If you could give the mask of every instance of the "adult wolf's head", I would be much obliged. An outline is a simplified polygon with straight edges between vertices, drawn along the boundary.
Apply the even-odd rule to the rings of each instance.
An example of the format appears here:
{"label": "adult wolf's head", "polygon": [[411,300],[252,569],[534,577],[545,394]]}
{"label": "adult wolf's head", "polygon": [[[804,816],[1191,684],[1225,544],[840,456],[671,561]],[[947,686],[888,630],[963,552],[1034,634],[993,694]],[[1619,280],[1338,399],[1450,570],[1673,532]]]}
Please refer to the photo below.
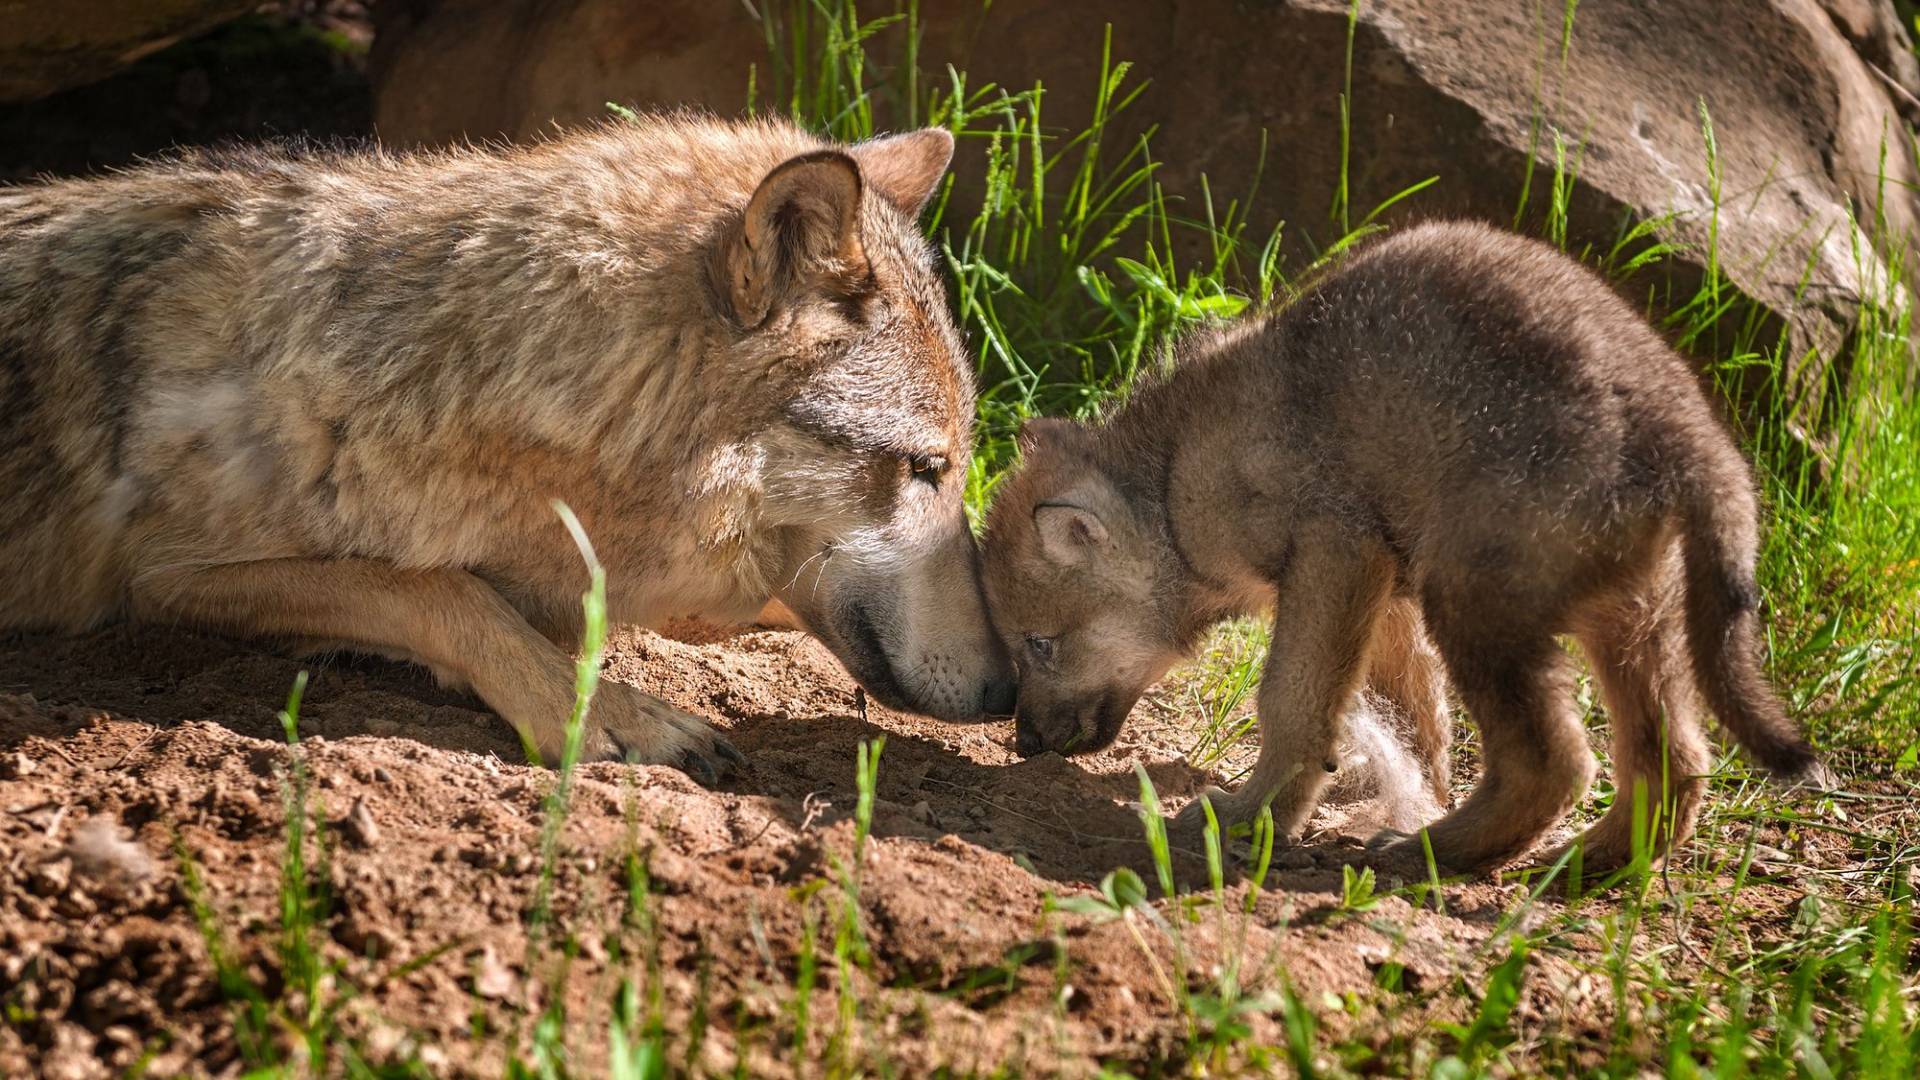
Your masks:
{"label": "adult wolf's head", "polygon": [[1011,713],[1014,699],[1011,667],[987,621],[963,499],[972,451],[973,372],[951,320],[932,252],[915,222],[945,173],[954,143],[946,130],[932,129],[797,155],[770,170],[713,251],[709,277],[718,304],[736,329],[734,355],[778,389],[778,420],[756,442],[764,485],[757,516],[781,537],[774,596],[831,649],[873,696],[891,705],[954,721]]}
{"label": "adult wolf's head", "polygon": [[1162,542],[1155,532],[1141,527],[1131,507],[1089,451],[1093,433],[1063,420],[1033,420],[1021,431],[1021,467],[1002,484],[989,514],[983,578],[993,620],[1018,669],[1020,682],[1016,747],[1025,756],[1050,749],[1069,754],[1097,751],[1112,743],[1139,696],[1177,661],[1186,648],[1158,579]]}

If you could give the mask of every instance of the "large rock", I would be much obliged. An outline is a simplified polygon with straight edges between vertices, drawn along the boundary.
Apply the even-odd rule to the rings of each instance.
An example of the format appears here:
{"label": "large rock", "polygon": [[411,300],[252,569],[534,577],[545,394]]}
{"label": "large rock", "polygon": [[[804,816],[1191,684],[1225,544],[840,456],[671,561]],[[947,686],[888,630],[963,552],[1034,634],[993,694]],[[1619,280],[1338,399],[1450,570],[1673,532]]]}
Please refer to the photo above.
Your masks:
{"label": "large rock", "polygon": [[1894,89],[1894,103],[1910,121],[1920,122],[1920,58],[1916,58],[1912,41],[1894,4],[1884,0],[1819,0],[1838,30],[1848,41],[1863,61]]}
{"label": "large rock", "polygon": [[152,52],[259,6],[258,0],[86,0],[0,0],[0,101],[29,100],[98,79]]}
{"label": "large rock", "polygon": [[[1351,165],[1354,216],[1431,175],[1440,183],[1392,209],[1387,218],[1464,214],[1504,223],[1515,220],[1530,155],[1535,163],[1525,221],[1542,219],[1558,131],[1579,171],[1568,200],[1570,241],[1607,251],[1627,218],[1660,219],[1660,236],[1694,252],[1673,265],[1668,290],[1689,297],[1700,280],[1714,215],[1701,111],[1711,114],[1719,154],[1718,258],[1736,286],[1794,329],[1801,344],[1833,349],[1882,268],[1875,244],[1854,226],[1882,215],[1895,243],[1916,229],[1915,165],[1899,114],[1913,71],[1904,32],[1883,0],[1583,0],[1563,62],[1558,0],[1364,0],[1354,38]],[[1268,133],[1266,171],[1252,208],[1255,223],[1286,220],[1288,251],[1302,257],[1339,236],[1328,210],[1340,173],[1339,108],[1347,34],[1346,0],[1120,0],[1095,7],[1027,0],[923,0],[922,65],[936,71],[947,63],[1014,89],[1044,82],[1048,122],[1071,128],[1087,117],[1100,63],[1100,19],[1113,23],[1113,51],[1155,84],[1125,116],[1131,131],[1158,124],[1153,146],[1169,191],[1196,196],[1204,172],[1217,193],[1245,191]],[[534,136],[550,125],[604,116],[608,100],[655,105],[699,104],[729,114],[745,105],[748,66],[768,79],[763,30],[746,5],[689,0],[623,3],[618,0],[388,0],[374,55],[379,131],[389,142],[420,145],[466,138]],[[880,36],[874,48],[897,53],[901,36]]]}

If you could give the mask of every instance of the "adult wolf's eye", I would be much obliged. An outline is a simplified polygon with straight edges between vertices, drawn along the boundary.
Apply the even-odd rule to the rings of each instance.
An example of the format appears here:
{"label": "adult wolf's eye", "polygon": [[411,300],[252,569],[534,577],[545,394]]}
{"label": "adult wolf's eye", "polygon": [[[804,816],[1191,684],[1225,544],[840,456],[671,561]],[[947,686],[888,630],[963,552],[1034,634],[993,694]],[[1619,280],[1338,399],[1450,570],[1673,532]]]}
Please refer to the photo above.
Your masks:
{"label": "adult wolf's eye", "polygon": [[948,466],[947,458],[939,455],[914,455],[907,460],[914,479],[936,487]]}
{"label": "adult wolf's eye", "polygon": [[1050,661],[1053,657],[1055,645],[1055,639],[1032,634],[1027,634],[1025,638],[1026,645],[1030,653],[1037,659],[1043,662]]}

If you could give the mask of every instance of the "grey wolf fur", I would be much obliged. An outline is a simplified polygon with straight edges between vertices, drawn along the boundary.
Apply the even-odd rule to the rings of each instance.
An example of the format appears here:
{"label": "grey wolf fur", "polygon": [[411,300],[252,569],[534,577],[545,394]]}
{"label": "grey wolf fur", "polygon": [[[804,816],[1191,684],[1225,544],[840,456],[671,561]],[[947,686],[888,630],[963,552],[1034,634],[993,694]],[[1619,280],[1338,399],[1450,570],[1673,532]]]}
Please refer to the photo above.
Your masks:
{"label": "grey wolf fur", "polygon": [[1372,672],[1419,670],[1426,641],[1481,733],[1485,772],[1470,797],[1428,829],[1436,857],[1459,870],[1495,867],[1528,849],[1582,797],[1596,766],[1569,692],[1562,633],[1577,637],[1591,661],[1611,720],[1616,802],[1583,839],[1587,867],[1619,865],[1634,854],[1633,793],[1642,789],[1658,826],[1642,837],[1657,856],[1691,832],[1710,761],[1698,720],[1699,696],[1760,765],[1787,781],[1818,780],[1821,766],[1763,677],[1757,637],[1759,507],[1748,468],[1688,364],[1596,276],[1553,248],[1475,224],[1430,224],[1365,248],[1280,310],[1188,343],[1173,370],[1098,428],[1041,420],[1022,433],[1023,466],[1003,486],[991,511],[985,559],[989,608],[1020,669],[1019,745],[1032,749],[1090,750],[1110,742],[1139,694],[1222,616],[1274,607],[1272,646],[1259,691],[1261,757],[1244,787],[1214,800],[1226,820],[1245,820],[1269,803],[1281,830],[1296,830],[1335,769],[1341,710]]}
{"label": "grey wolf fur", "polygon": [[[561,749],[586,572],[550,501],[575,509],[608,569],[610,619],[642,627],[685,616],[735,623],[783,607],[827,644],[879,700],[959,721],[1011,710],[1011,671],[987,624],[961,495],[971,450],[974,381],[916,218],[950,161],[952,136],[932,129],[850,146],[830,145],[787,124],[671,116],[597,127],[526,147],[420,155],[202,152],[108,177],[0,188],[0,626],[87,627],[118,616],[186,623],[318,649],[346,647],[410,658],[473,690],[547,756]],[[706,723],[624,685],[605,683],[594,702],[589,754],[679,765],[711,781],[739,757]]]}

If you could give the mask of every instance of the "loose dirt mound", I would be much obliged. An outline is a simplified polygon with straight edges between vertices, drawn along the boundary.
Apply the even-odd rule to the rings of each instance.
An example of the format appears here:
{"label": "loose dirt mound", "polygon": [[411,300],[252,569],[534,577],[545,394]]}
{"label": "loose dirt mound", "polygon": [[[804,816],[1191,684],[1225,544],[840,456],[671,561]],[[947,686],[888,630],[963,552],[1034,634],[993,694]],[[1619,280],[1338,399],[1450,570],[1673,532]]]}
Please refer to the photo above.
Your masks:
{"label": "loose dirt mound", "polygon": [[[299,719],[312,796],[331,826],[324,956],[341,966],[331,983],[350,1030],[370,1057],[416,1055],[437,1072],[498,1074],[510,1033],[527,1033],[551,986],[564,986],[576,1054],[604,1055],[613,988],[657,947],[673,1054],[694,1043],[708,1069],[790,1073],[807,922],[821,944],[807,1045],[824,1054],[835,1023],[834,907],[852,844],[857,743],[886,736],[859,898],[872,964],[847,973],[862,1003],[848,1052],[888,1059],[896,1071],[1031,1069],[1099,1059],[1163,1066],[1185,1054],[1187,1026],[1166,993],[1178,964],[1163,928],[1049,912],[1048,897],[1088,895],[1108,870],[1130,864],[1153,882],[1134,809],[1136,757],[1174,806],[1208,780],[1147,735],[1174,727],[1147,717],[1130,742],[1092,759],[1014,758],[1009,725],[959,727],[860,706],[851,682],[820,646],[797,634],[760,632],[702,644],[637,633],[615,640],[608,672],[719,721],[753,766],[722,791],[704,791],[675,770],[598,764],[582,768],[554,885],[555,927],[578,944],[570,968],[558,968],[558,950],[530,950],[527,926],[538,880],[541,808],[556,774],[522,765],[512,733],[474,700],[438,689],[416,668],[354,659],[304,664],[233,641],[124,626],[79,638],[0,638],[0,997],[13,1021],[0,1029],[0,1073],[80,1077],[122,1072],[147,1054],[154,1074],[236,1071],[242,1049],[193,906],[183,851],[196,867],[228,954],[252,984],[277,995],[287,977],[276,949],[290,758],[275,715],[297,670],[315,671]],[[1354,848],[1337,843],[1287,851],[1243,926],[1236,905],[1160,915],[1182,923],[1192,986],[1210,986],[1238,959],[1250,993],[1276,991],[1280,969],[1310,1004],[1371,984],[1384,963],[1404,966],[1404,985],[1432,987],[1484,967],[1488,943],[1518,886],[1449,886],[1444,916],[1389,898],[1365,914],[1340,910],[1341,865]],[[1599,1024],[1599,1009],[1556,991],[1548,1023]],[[630,910],[629,854],[647,866],[652,897]],[[1269,1045],[1285,1041],[1266,1012],[1248,1017]],[[1199,880],[1199,863],[1181,859],[1181,875]]]}

